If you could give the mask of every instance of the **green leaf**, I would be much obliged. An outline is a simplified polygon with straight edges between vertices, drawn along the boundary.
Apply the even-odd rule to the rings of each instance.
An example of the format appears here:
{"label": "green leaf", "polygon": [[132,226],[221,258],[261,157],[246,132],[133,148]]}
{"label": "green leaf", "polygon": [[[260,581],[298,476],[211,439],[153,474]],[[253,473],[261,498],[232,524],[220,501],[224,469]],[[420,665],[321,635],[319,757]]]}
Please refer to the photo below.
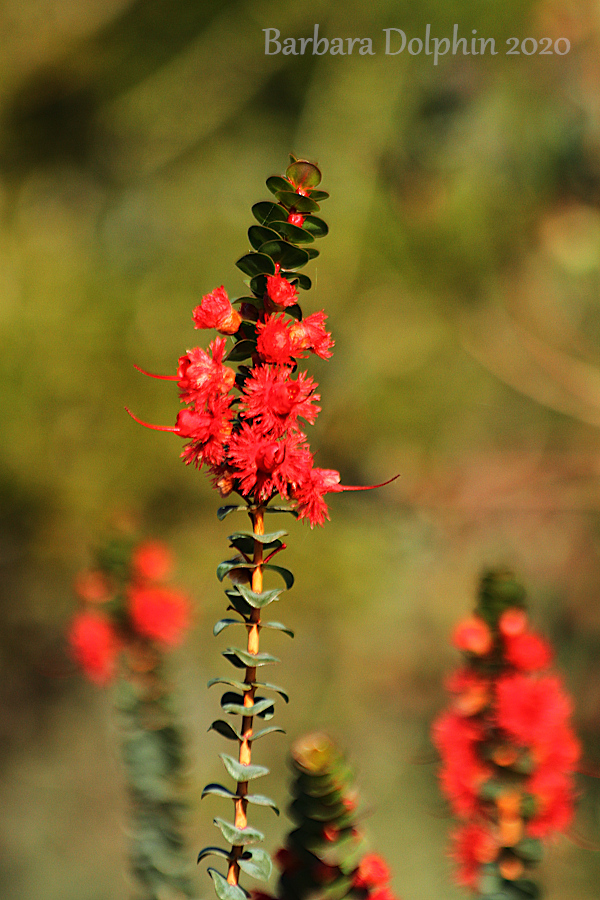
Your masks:
{"label": "green leaf", "polygon": [[264,608],[272,602],[278,599],[281,593],[283,593],[283,589],[274,589],[257,593],[253,591],[245,585],[237,585],[238,591],[248,604],[254,608]]}
{"label": "green leaf", "polygon": [[314,242],[314,237],[312,233],[299,226],[293,224],[289,222],[281,222],[274,226],[279,234],[295,244],[304,244]]}
{"label": "green leaf", "polygon": [[207,870],[213,880],[216,894],[219,900],[247,900],[248,893],[242,889],[239,885],[230,885],[223,875],[210,866]]}
{"label": "green leaf", "polygon": [[543,847],[541,841],[535,838],[523,838],[513,848],[515,853],[524,860],[530,862],[538,862],[542,859],[543,853]]}
{"label": "green leaf", "polygon": [[259,739],[271,733],[280,733],[284,734],[286,733],[284,729],[278,726],[270,726],[259,731],[253,734],[249,740],[254,741]]}
{"label": "green leaf", "polygon": [[[320,255],[320,251],[318,249],[308,247],[310,248],[306,248],[306,251],[309,255],[309,259],[312,259],[311,260],[316,258]],[[289,311],[289,307],[288,309],[285,311]]]}
{"label": "green leaf", "polygon": [[328,225],[320,217],[309,215],[305,217],[303,225],[304,229],[315,237],[323,237],[327,235],[329,231]]}
{"label": "green leaf", "polygon": [[250,288],[259,298],[263,297],[267,290],[267,285],[266,276],[262,274],[253,277],[250,281]]}
{"label": "green leaf", "polygon": [[256,847],[245,851],[238,859],[238,865],[244,872],[254,878],[266,881],[269,879],[272,873],[272,862],[270,856],[263,848]]}
{"label": "green leaf", "polygon": [[276,194],[278,200],[286,209],[303,214],[306,213],[311,213],[319,210],[319,204],[307,196],[303,196],[292,191],[281,191]]}
{"label": "green leaf", "polygon": [[264,835],[258,830],[249,826],[242,829],[236,827],[235,825],[224,820],[219,817],[215,817],[213,821],[216,826],[220,829],[226,841],[233,845],[237,846],[257,843],[264,840]]}
{"label": "green leaf", "polygon": [[271,683],[259,682],[254,682],[254,685],[257,687],[269,689],[274,691],[280,695],[284,700],[287,704],[289,701],[289,697],[287,693],[280,687],[276,685]]}
{"label": "green leaf", "polygon": [[237,688],[238,690],[245,691],[250,690],[253,685],[249,683],[244,682],[237,680],[221,678],[212,678],[207,684],[208,688],[216,684],[223,684]]}
{"label": "green leaf", "polygon": [[255,341],[247,339],[243,339],[238,341],[224,358],[224,361],[234,362],[244,360],[252,357],[256,350],[256,345]]}
{"label": "green leaf", "polygon": [[216,847],[208,846],[203,848],[198,855],[197,861],[198,863],[207,856],[212,855],[220,856],[229,861],[230,857],[230,851],[223,848]]}
{"label": "green leaf", "polygon": [[248,794],[245,798],[248,802],[257,805],[268,807],[274,810],[275,814],[279,816],[280,812],[279,809],[273,800],[267,796],[258,794]]}
{"label": "green leaf", "polygon": [[213,635],[216,636],[227,627],[231,625],[238,624],[246,624],[243,620],[239,619],[229,618],[223,618],[216,623],[213,629]]}
{"label": "green leaf", "polygon": [[297,188],[301,188],[310,190],[317,187],[320,184],[322,176],[319,168],[314,164],[304,160],[294,160],[286,170],[286,178]]}
{"label": "green leaf", "polygon": [[518,879],[512,882],[512,885],[520,891],[523,897],[529,900],[537,900],[541,895],[541,891],[538,885],[530,879]]}
{"label": "green leaf", "polygon": [[252,612],[252,608],[244,599],[237,589],[241,585],[236,585],[234,589],[224,591],[230,602],[232,608],[244,617],[249,617]]}
{"label": "green leaf", "polygon": [[288,513],[292,514],[297,519],[299,514],[298,514],[297,510],[292,508],[280,506],[266,506],[264,509],[265,513]]}
{"label": "green leaf", "polygon": [[260,224],[268,226],[271,222],[286,221],[289,213],[279,205],[268,201],[263,201],[252,205],[252,213]]}
{"label": "green leaf", "polygon": [[262,245],[260,249],[260,254],[267,254],[275,263],[279,263],[281,267],[288,270],[303,267],[309,260],[309,256],[306,251],[287,242],[279,240],[280,241],[270,241]]}
{"label": "green leaf", "polygon": [[262,567],[266,570],[276,571],[283,579],[285,583],[288,590],[293,586],[294,582],[294,577],[291,571],[285,568],[277,566],[270,564],[266,564]]}
{"label": "green leaf", "polygon": [[233,800],[238,799],[238,795],[219,783],[210,783],[204,787],[201,795],[201,799],[209,795],[214,795]]}
{"label": "green leaf", "polygon": [[272,176],[267,179],[266,184],[269,190],[275,195],[278,191],[285,191],[289,190],[292,186],[288,180],[279,176]]}
{"label": "green leaf", "polygon": [[251,277],[262,274],[275,275],[275,269],[274,263],[270,256],[263,253],[254,252],[245,255],[236,261],[235,265],[243,272]]}
{"label": "green leaf", "polygon": [[217,511],[217,517],[219,521],[223,521],[229,514],[237,510],[243,510],[247,507],[238,505],[227,505],[220,507]]}
{"label": "green leaf", "polygon": [[260,625],[264,628],[269,628],[277,630],[282,632],[288,635],[292,638],[295,636],[292,630],[287,628],[284,624],[277,621],[261,621]]}
{"label": "green leaf", "polygon": [[227,739],[241,741],[243,736],[231,725],[223,720],[214,720],[208,728],[208,731],[214,730],[215,731]]}
{"label": "green leaf", "polygon": [[229,774],[237,783],[241,783],[261,777],[269,773],[270,770],[266,767],[254,764],[242,764],[227,754],[219,754]]}
{"label": "green leaf", "polygon": [[311,196],[315,201],[320,202],[329,199],[329,193],[325,191],[318,190],[314,191],[311,191]]}
{"label": "green leaf", "polygon": [[259,250],[261,245],[268,241],[278,240],[279,236],[278,232],[264,226],[260,226],[252,225],[248,231],[248,237],[251,244],[255,250]]}
{"label": "green leaf", "polygon": [[230,692],[226,692],[221,699],[221,706],[226,713],[240,715],[247,717],[249,716],[260,715],[269,710],[273,710],[275,701],[267,698],[256,698],[254,703],[250,706],[243,706],[243,696]]}
{"label": "green leaf", "polygon": [[[299,287],[304,290],[308,290],[312,287],[312,282],[309,277],[302,273],[295,273],[289,273],[293,276],[293,280],[297,281]],[[285,273],[283,272],[280,274],[285,275]]]}
{"label": "green leaf", "polygon": [[254,668],[279,662],[280,660],[270,654],[266,653],[251,654],[241,648],[231,647],[222,652],[223,656],[239,668],[244,668],[249,667]]}
{"label": "green leaf", "polygon": [[258,534],[246,532],[236,532],[228,536],[228,540],[232,541],[232,540],[243,537],[250,537],[255,541],[262,544],[270,544],[280,539],[288,534],[288,532],[283,530],[260,535]]}
{"label": "green leaf", "polygon": [[217,579],[222,582],[226,575],[228,575],[233,569],[251,569],[256,568],[256,565],[252,563],[246,563],[243,559],[238,558],[224,561],[217,567]]}

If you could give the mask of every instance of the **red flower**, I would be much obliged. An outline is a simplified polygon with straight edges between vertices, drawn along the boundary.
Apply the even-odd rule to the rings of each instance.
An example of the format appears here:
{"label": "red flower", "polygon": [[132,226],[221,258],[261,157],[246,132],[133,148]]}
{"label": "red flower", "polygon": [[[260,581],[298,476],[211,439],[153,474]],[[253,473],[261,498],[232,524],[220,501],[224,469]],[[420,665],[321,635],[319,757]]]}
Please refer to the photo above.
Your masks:
{"label": "red flower", "polygon": [[331,349],[334,345],[331,334],[325,330],[324,324],[327,317],[323,310],[309,316],[291,326],[290,332],[293,345],[293,355],[298,357],[303,350],[310,350],[323,359],[329,359],[332,355]]}
{"label": "red flower", "polygon": [[231,335],[237,332],[241,323],[241,318],[239,313],[233,309],[225,289],[222,285],[203,297],[201,303],[193,310],[193,320],[197,329],[214,328],[223,334]]}
{"label": "red flower", "polygon": [[313,391],[317,385],[302,371],[295,381],[287,368],[277,369],[267,365],[254,368],[244,387],[242,400],[239,407],[242,414],[261,423],[265,433],[270,432],[276,437],[280,437],[287,430],[295,425],[297,418],[301,417],[313,424],[321,408],[313,404],[321,397]]}
{"label": "red flower", "polygon": [[396,900],[395,896],[391,888],[387,886],[383,887],[380,887],[373,891],[368,894],[369,900]]}
{"label": "red flower", "polygon": [[199,468],[205,463],[216,466],[223,462],[225,455],[225,444],[229,439],[231,434],[233,413],[231,407],[232,398],[217,395],[208,398],[205,409],[183,408],[178,414],[176,422],[176,431],[182,438],[191,438],[191,442],[183,449],[182,456],[188,464],[192,462]]}
{"label": "red flower", "polygon": [[482,711],[489,703],[491,696],[489,680],[482,678],[470,669],[464,668],[456,671],[446,681],[446,689],[450,692],[457,695],[455,701],[454,706],[457,712],[465,716],[475,715]]}
{"label": "red flower", "polygon": [[136,631],[141,635],[169,646],[179,643],[185,631],[189,625],[190,615],[190,606],[186,596],[175,590],[159,586],[149,587],[132,587],[129,592],[129,610],[132,623]]}
{"label": "red flower", "polygon": [[490,831],[480,823],[474,822],[460,826],[453,834],[454,847],[452,854],[459,867],[456,876],[457,883],[475,890],[481,865],[493,862],[497,857],[499,848],[497,843]]}
{"label": "red flower", "polygon": [[287,222],[288,222],[298,227],[302,227],[304,222],[305,217],[299,213],[290,213],[287,218]]}
{"label": "red flower", "polygon": [[527,784],[527,789],[536,799],[538,807],[534,816],[528,823],[527,830],[531,836],[542,838],[556,831],[564,831],[571,823],[574,813],[574,793],[571,776],[553,768],[544,768],[533,774]]}
{"label": "red flower", "polygon": [[482,725],[453,711],[446,711],[434,723],[432,733],[434,743],[442,758],[443,765],[440,774],[441,789],[449,801],[456,815],[463,816],[471,816],[479,810],[478,792],[481,785],[491,774],[490,768],[482,763],[477,752],[478,747],[484,736]]}
{"label": "red flower", "polygon": [[120,649],[120,641],[110,622],[105,616],[90,612],[83,612],[76,615],[71,624],[68,634],[68,638],[74,657],[89,679],[100,685],[105,684],[111,680],[115,674],[117,657]]}
{"label": "red flower", "polygon": [[535,677],[518,673],[501,677],[496,684],[496,696],[497,700],[496,717],[498,725],[518,742],[525,746],[550,746],[559,732],[565,727],[571,712],[571,704],[563,689],[559,678],[555,676]]}
{"label": "red flower", "polygon": [[264,322],[257,325],[257,352],[264,362],[282,365],[293,364],[293,356],[297,355],[290,334],[290,322],[284,318],[284,313],[276,316],[269,315]]}
{"label": "red flower", "polygon": [[306,472],[304,477],[292,488],[292,497],[296,501],[299,518],[308,518],[312,528],[316,524],[321,525],[329,518],[327,505],[323,497],[325,493],[343,490],[343,486],[339,485],[340,475],[337,471],[315,467]]}
{"label": "red flower", "polygon": [[500,633],[505,636],[509,637],[523,633],[527,627],[527,614],[523,608],[509,608],[501,614],[498,625]]}
{"label": "red flower", "polygon": [[285,308],[297,304],[298,300],[298,291],[289,281],[278,274],[271,276],[267,276],[267,296],[275,306]]}
{"label": "red flower", "polygon": [[109,599],[111,595],[111,588],[107,578],[103,572],[95,570],[87,570],[78,574],[75,579],[74,588],[75,592],[82,600],[92,603],[102,603]]}
{"label": "red flower", "polygon": [[493,637],[490,629],[486,622],[480,617],[475,614],[457,623],[452,636],[452,643],[458,649],[472,653],[479,656],[487,654],[491,649],[493,645]]}
{"label": "red flower", "polygon": [[133,552],[132,561],[132,569],[136,575],[155,581],[163,580],[171,571],[173,564],[172,554],[166,544],[160,541],[146,541],[139,544]]}
{"label": "red flower", "polygon": [[516,668],[523,671],[533,671],[546,668],[552,660],[552,650],[549,644],[537,634],[529,632],[505,636],[504,651],[505,659]]}
{"label": "red flower", "polygon": [[353,877],[353,883],[355,887],[368,889],[385,884],[390,880],[391,874],[389,869],[384,859],[380,856],[373,853],[364,855]]}
{"label": "red flower", "polygon": [[268,435],[264,435],[260,426],[251,426],[244,422],[240,430],[232,436],[229,446],[229,461],[240,482],[240,491],[245,496],[252,494],[261,502],[265,502],[277,492],[283,497],[288,498],[290,486],[303,480],[311,464],[311,456],[305,445],[305,436],[299,432],[289,434],[277,440]]}
{"label": "red flower", "polygon": [[180,358],[177,376],[182,401],[188,403],[194,402],[202,405],[209,395],[227,394],[235,382],[235,371],[222,363],[225,352],[226,338],[217,338],[208,344],[212,357],[202,348],[194,348]]}

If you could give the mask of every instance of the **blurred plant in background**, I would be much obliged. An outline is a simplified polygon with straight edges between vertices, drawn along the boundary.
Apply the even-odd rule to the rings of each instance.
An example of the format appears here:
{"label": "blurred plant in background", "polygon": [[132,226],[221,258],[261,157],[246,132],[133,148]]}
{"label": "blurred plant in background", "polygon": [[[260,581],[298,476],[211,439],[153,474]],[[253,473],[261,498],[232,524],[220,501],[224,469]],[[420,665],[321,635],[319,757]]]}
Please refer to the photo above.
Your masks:
{"label": "blurred plant in background", "polygon": [[572,704],[558,675],[547,672],[553,656],[549,644],[530,628],[525,607],[525,592],[509,572],[489,572],[483,577],[475,614],[457,624],[452,643],[465,654],[465,664],[450,677],[447,688],[455,696],[452,708],[434,720],[433,737],[442,759],[440,785],[461,825],[453,835],[458,882],[471,888],[478,896],[517,900],[541,896],[536,884],[523,876],[527,869],[540,861],[543,841],[567,829],[572,820],[575,795],[574,775],[581,749],[571,727]]}
{"label": "blurred plant in background", "polygon": [[75,591],[84,607],[71,621],[67,636],[74,656],[87,678],[101,686],[115,680],[115,704],[117,711],[125,779],[130,805],[127,828],[130,867],[136,881],[133,896],[142,900],[180,900],[194,896],[183,827],[190,810],[183,779],[185,759],[184,741],[167,662],[168,651],[182,640],[190,624],[191,611],[189,599],[180,590],[164,584],[172,569],[173,561],[168,547],[161,541],[138,541],[130,535],[120,534],[105,543],[96,553],[95,566],[80,573],[75,582]]}

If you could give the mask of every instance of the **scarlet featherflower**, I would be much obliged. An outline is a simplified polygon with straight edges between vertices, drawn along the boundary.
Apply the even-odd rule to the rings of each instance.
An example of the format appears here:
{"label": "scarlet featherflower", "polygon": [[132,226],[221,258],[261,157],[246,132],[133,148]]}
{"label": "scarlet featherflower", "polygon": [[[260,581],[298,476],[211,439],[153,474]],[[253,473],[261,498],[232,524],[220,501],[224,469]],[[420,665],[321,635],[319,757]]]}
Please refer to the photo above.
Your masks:
{"label": "scarlet featherflower", "polygon": [[68,640],[75,659],[89,679],[99,685],[103,685],[112,680],[115,674],[117,658],[120,648],[120,642],[116,632],[107,617],[94,612],[83,611],[75,616],[71,623],[68,633]]}
{"label": "scarlet featherflower", "polygon": [[450,803],[455,814],[460,817],[467,817],[476,813],[479,807],[479,790],[482,784],[491,774],[491,767],[483,763],[477,752],[484,735],[482,724],[471,718],[467,718],[453,711],[448,711],[437,719],[433,727],[433,741],[445,763],[440,774],[440,783],[442,791]]}
{"label": "scarlet featherflower", "polygon": [[198,329],[213,328],[223,334],[231,335],[237,332],[241,323],[241,316],[232,306],[226,291],[222,285],[204,296],[200,304],[193,311],[194,326]]}
{"label": "scarlet featherflower", "polygon": [[233,413],[231,407],[232,397],[217,395],[208,398],[204,408],[193,408],[187,407],[179,411],[176,422],[175,430],[181,437],[191,439],[182,452],[182,456],[188,464],[192,462],[199,468],[205,463],[215,466],[223,462],[225,455],[225,443],[229,440],[232,430],[232,421]]}
{"label": "scarlet featherflower", "polygon": [[305,350],[309,350],[325,360],[331,357],[334,344],[330,333],[325,330],[324,324],[327,317],[323,310],[309,316],[291,326],[290,334],[293,345],[293,355],[298,356]]}
{"label": "scarlet featherflower", "polygon": [[323,494],[330,492],[337,492],[345,489],[340,484],[340,475],[338,471],[312,467],[305,472],[304,478],[296,483],[292,489],[292,497],[296,502],[298,514],[301,519],[308,518],[312,528],[315,524],[322,525],[325,519],[329,518],[327,506]]}
{"label": "scarlet featherflower", "polygon": [[181,640],[190,620],[190,606],[187,597],[180,592],[163,586],[152,585],[148,586],[133,586],[128,594],[130,616],[134,629],[141,635],[167,646],[178,644]]}
{"label": "scarlet featherflower", "polygon": [[353,876],[353,883],[355,887],[370,889],[387,883],[390,879],[391,873],[387,864],[383,858],[377,854],[373,853],[369,853],[364,856]]}
{"label": "scarlet featherflower", "polygon": [[289,369],[263,365],[254,368],[245,383],[239,408],[242,416],[261,423],[265,433],[270,433],[275,437],[280,437],[289,429],[294,427],[300,416],[312,425],[321,409],[314,403],[321,398],[315,391],[315,382],[302,371],[296,379],[292,378]]}
{"label": "scarlet featherflower", "polygon": [[523,671],[536,671],[548,667],[552,660],[552,648],[542,637],[532,632],[526,632],[518,634],[504,636],[504,654],[507,661],[517,669]]}
{"label": "scarlet featherflower", "polygon": [[571,703],[564,691],[560,680],[555,676],[537,677],[518,673],[501,677],[496,684],[496,717],[498,725],[517,741],[524,745],[542,746],[551,744],[555,736],[567,723],[571,713]]}
{"label": "scarlet featherflower", "polygon": [[475,889],[482,864],[493,862],[497,855],[499,849],[498,844],[488,828],[477,822],[471,822],[456,829],[452,836],[453,844],[452,855],[458,866],[456,877],[457,882],[463,886]]}
{"label": "scarlet featherflower", "polygon": [[173,566],[173,560],[171,552],[165,543],[161,541],[149,541],[141,542],[134,550],[131,563],[133,572],[136,576],[155,581],[161,581],[167,577]]}
{"label": "scarlet featherflower", "polygon": [[263,362],[281,365],[293,365],[296,346],[292,341],[290,333],[290,321],[285,319],[284,314],[274,316],[270,314],[264,322],[259,322],[257,326],[257,353]]}
{"label": "scarlet featherflower", "polygon": [[491,631],[486,622],[480,616],[474,615],[459,622],[455,628],[452,637],[452,643],[458,649],[472,653],[481,656],[486,654],[491,650],[493,643],[493,639]]}
{"label": "scarlet featherflower", "polygon": [[267,502],[276,492],[285,498],[289,497],[290,484],[303,482],[311,464],[311,456],[305,444],[305,435],[300,432],[292,432],[278,439],[265,435],[260,427],[243,422],[239,431],[232,436],[229,446],[228,457],[232,468],[236,474],[240,484],[240,492],[245,496],[252,495],[261,502]]}
{"label": "scarlet featherflower", "polygon": [[285,308],[298,304],[298,291],[289,281],[278,274],[271,276],[267,276],[266,280],[267,284],[267,296],[276,307]]}
{"label": "scarlet featherflower", "polygon": [[211,396],[226,394],[231,390],[235,380],[235,374],[234,370],[223,364],[226,346],[226,338],[217,338],[209,344],[210,355],[200,347],[189,350],[184,356],[180,357],[177,378],[182,401],[186,403],[195,403],[201,405]]}

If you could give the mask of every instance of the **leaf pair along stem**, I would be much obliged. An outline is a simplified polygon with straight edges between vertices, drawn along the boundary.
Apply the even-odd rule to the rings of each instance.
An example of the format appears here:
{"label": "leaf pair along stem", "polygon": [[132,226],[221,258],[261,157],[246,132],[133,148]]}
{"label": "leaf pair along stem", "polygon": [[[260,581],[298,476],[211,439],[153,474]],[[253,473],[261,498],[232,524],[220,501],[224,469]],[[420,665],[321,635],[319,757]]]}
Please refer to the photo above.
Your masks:
{"label": "leaf pair along stem", "polygon": [[[239,763],[245,765],[251,764],[251,746],[253,731],[253,715],[242,717],[242,739],[239,746]],[[235,806],[235,827],[240,828],[247,828],[247,805],[248,781],[237,783]],[[263,544],[255,539],[254,544],[252,578],[251,583],[252,591],[260,595],[263,589]],[[250,622],[247,626],[247,652],[253,656],[259,653],[260,608],[252,608]],[[238,860],[244,850],[243,845],[233,845],[227,877],[228,884],[237,885],[240,871]],[[248,690],[244,691],[243,706],[252,708],[255,695],[256,668],[249,665],[246,669],[244,682],[249,685]],[[260,507],[249,512],[255,535],[264,535],[264,509]]]}

